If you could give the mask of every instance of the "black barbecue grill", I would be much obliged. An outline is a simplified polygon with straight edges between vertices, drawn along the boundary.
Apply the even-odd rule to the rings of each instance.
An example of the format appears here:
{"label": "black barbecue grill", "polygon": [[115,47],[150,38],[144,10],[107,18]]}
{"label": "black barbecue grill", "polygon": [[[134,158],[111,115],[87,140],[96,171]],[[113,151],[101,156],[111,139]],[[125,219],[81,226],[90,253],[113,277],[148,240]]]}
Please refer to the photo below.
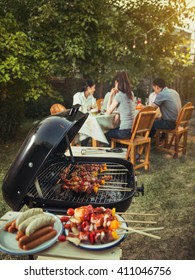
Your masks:
{"label": "black barbecue grill", "polygon": [[[134,195],[139,191],[143,192],[143,188],[138,190],[136,186],[135,177],[133,166],[130,162],[118,158],[80,157],[74,157],[71,148],[70,143],[76,135],[88,116],[88,114],[82,114],[76,107],[59,114],[50,116],[39,122],[35,126],[29,133],[4,179],[2,187],[3,196],[8,205],[14,210],[18,211],[26,204],[29,208],[36,207],[41,207],[46,210],[55,213],[63,213],[70,207],[74,208],[85,205],[102,206],[110,208],[114,207],[119,211],[126,211],[130,204]],[[78,193],[68,189],[63,189],[60,175],[65,168],[70,167],[68,177],[74,170],[76,165],[91,164],[101,164],[106,163],[107,169],[104,174],[112,174],[112,179],[104,185],[105,190],[101,188],[97,193]],[[66,149],[69,149],[70,156],[65,155]]]}

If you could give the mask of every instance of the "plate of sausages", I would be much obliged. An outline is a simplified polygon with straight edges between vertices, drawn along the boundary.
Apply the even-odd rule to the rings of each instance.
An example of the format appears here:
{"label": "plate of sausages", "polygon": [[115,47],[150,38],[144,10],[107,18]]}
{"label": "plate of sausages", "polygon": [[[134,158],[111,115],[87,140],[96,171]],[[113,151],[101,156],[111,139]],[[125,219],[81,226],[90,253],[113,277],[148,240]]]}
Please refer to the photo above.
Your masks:
{"label": "plate of sausages", "polygon": [[33,208],[19,214],[15,217],[0,226],[0,251],[13,255],[28,255],[33,254],[46,249],[53,245],[57,241],[59,236],[62,234],[63,228],[61,221],[57,216],[50,213],[46,213],[40,208]]}

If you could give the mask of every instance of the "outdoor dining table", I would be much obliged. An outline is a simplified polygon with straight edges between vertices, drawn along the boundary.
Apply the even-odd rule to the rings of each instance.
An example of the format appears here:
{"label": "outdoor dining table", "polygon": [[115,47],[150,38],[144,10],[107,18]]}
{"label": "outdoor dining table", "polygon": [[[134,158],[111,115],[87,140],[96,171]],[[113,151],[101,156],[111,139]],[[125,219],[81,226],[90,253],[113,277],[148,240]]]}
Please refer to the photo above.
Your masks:
{"label": "outdoor dining table", "polygon": [[87,136],[92,138],[92,144],[93,148],[98,146],[98,141],[104,143],[108,144],[108,142],[105,136],[105,134],[108,130],[116,128],[119,124],[119,113],[117,112],[113,112],[115,113],[109,114],[111,115],[103,113],[94,114],[90,113],[87,119],[81,128],[79,132],[80,134],[80,140],[84,140]]}

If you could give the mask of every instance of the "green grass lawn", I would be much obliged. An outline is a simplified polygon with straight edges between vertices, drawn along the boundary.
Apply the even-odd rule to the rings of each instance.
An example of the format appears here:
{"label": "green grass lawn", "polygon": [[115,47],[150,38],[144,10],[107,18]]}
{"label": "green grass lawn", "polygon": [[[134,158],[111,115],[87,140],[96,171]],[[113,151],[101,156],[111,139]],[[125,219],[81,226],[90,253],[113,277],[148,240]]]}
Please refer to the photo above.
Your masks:
{"label": "green grass lawn", "polygon": [[[142,220],[152,220],[157,222],[156,227],[164,227],[164,229],[153,233],[161,236],[161,240],[152,239],[152,238],[135,234],[128,235],[121,245],[123,251],[123,255],[122,259],[144,260],[163,259],[176,259],[191,260],[195,258],[194,221],[195,214],[194,207],[195,196],[194,192],[195,186],[195,140],[193,136],[188,138],[187,156],[180,156],[177,160],[161,152],[156,152],[153,148],[151,151],[151,164],[149,172],[142,169],[136,171],[139,187],[143,182],[145,190],[144,196],[134,197],[128,211],[127,219]],[[0,144],[1,153],[0,156],[0,185],[2,181],[21,144],[25,138],[32,123],[25,123],[22,128],[16,140],[9,142]],[[0,216],[12,209],[4,202],[1,192],[0,192]],[[155,213],[158,215],[152,217],[142,216],[131,216],[129,212],[146,213]],[[2,253],[0,255],[2,259],[20,259],[25,257],[10,256],[6,254]],[[143,224],[136,224],[136,226],[143,226]],[[129,224],[129,226],[135,226],[135,224]]]}

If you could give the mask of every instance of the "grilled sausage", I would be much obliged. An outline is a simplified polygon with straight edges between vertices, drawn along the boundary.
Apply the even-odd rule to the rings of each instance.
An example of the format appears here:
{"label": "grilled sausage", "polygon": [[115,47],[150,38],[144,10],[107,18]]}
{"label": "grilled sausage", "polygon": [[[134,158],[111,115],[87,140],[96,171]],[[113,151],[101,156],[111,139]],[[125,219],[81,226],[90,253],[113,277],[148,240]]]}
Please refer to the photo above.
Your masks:
{"label": "grilled sausage", "polygon": [[23,235],[24,237],[24,233],[22,231],[18,231],[16,235],[16,240],[18,241]]}
{"label": "grilled sausage", "polygon": [[3,228],[4,228],[5,231],[8,231],[8,229],[15,220],[14,220],[12,221],[11,221],[5,224]]}
{"label": "grilled sausage", "polygon": [[18,230],[16,228],[11,225],[10,226],[8,229],[8,232],[10,233],[14,233]]}
{"label": "grilled sausage", "polygon": [[26,219],[22,222],[19,224],[18,229],[20,231],[25,232],[25,231],[28,226],[32,221],[41,217],[45,216],[45,214],[37,214],[39,215],[34,215]]}
{"label": "grilled sausage", "polygon": [[55,218],[54,217],[50,215],[44,214],[43,216],[36,219],[31,222],[27,227],[25,231],[25,234],[29,236],[34,233],[34,232],[42,227],[50,225],[53,225],[55,221]]}
{"label": "grilled sausage", "polygon": [[28,243],[22,247],[25,250],[30,250],[40,245],[56,236],[57,232],[56,230],[52,230],[52,231],[48,233],[43,236],[39,237],[39,238],[32,241]]}
{"label": "grilled sausage", "polygon": [[19,245],[20,249],[23,245],[25,245],[30,242],[34,240],[39,238],[39,237],[43,236],[48,233],[52,231],[53,229],[53,227],[51,226],[48,226],[44,227],[36,231],[32,234],[30,236],[24,235],[20,238],[19,239]]}
{"label": "grilled sausage", "polygon": [[16,220],[15,220],[14,221],[13,220],[11,224],[12,226],[12,227],[16,228]]}
{"label": "grilled sausage", "polygon": [[16,226],[18,229],[19,224],[28,218],[35,215],[43,213],[43,209],[41,208],[34,208],[30,209],[22,213],[22,214],[17,217],[16,222]]}

